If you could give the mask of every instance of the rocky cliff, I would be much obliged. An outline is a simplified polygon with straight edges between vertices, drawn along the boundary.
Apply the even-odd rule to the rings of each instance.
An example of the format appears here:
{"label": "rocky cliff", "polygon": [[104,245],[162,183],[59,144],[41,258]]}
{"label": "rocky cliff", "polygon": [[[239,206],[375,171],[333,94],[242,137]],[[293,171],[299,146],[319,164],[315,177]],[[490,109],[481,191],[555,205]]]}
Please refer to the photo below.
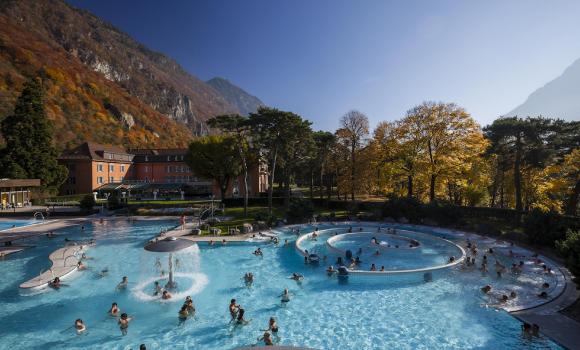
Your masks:
{"label": "rocky cliff", "polygon": [[251,113],[256,112],[259,107],[264,106],[263,102],[255,96],[251,95],[225,78],[216,77],[206,82],[220,93],[223,97],[243,115],[247,115]]}

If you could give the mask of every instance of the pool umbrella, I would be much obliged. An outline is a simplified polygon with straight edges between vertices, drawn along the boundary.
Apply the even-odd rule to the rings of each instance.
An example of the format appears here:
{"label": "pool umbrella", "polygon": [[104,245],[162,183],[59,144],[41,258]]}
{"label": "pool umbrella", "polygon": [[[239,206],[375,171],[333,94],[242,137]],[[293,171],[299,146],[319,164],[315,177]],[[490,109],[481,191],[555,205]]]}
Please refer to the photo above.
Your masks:
{"label": "pool umbrella", "polygon": [[166,239],[151,242],[147,244],[144,248],[145,250],[153,252],[169,253],[169,280],[165,287],[169,289],[177,288],[173,278],[173,252],[177,252],[190,247],[194,245],[195,243],[189,240],[173,237],[164,238]]}

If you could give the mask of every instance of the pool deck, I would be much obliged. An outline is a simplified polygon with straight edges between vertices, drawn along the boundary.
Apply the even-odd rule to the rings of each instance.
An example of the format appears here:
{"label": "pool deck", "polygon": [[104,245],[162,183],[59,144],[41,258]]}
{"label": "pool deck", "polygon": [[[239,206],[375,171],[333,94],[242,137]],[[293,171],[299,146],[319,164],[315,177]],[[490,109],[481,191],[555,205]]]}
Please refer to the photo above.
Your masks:
{"label": "pool deck", "polygon": [[87,245],[76,245],[72,246],[66,246],[55,251],[49,255],[49,259],[52,263],[52,267],[38,276],[25,282],[20,284],[20,288],[27,289],[41,288],[46,286],[56,277],[62,278],[77,270],[77,264],[79,260],[79,255],[86,250]]}
{"label": "pool deck", "polygon": [[192,235],[191,232],[193,229],[197,227],[197,224],[191,223],[185,223],[183,230],[180,225],[171,230],[170,230],[163,234],[158,235],[153,239],[162,239],[168,237],[178,237],[190,240],[194,242],[201,242],[208,243],[212,241],[216,243],[220,243],[225,240],[227,242],[243,242],[247,241],[252,238],[253,235],[258,235],[255,232],[236,235],[205,235],[201,236],[197,235]]}

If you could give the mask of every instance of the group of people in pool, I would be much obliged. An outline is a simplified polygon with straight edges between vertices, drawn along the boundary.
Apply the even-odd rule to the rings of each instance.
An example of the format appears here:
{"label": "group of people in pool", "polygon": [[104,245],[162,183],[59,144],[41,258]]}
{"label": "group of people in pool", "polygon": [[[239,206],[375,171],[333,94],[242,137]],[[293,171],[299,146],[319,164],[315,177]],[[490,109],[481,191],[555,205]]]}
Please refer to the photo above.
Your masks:
{"label": "group of people in pool", "polygon": [[[234,327],[243,326],[249,324],[253,319],[245,319],[245,310],[242,306],[238,304],[236,299],[231,299],[228,309],[231,319],[230,324],[234,323]],[[274,345],[274,341],[271,336],[278,338],[278,334],[279,328],[276,320],[274,317],[270,317],[267,328],[262,330],[264,332],[262,336],[257,338],[258,342],[263,342],[265,346],[270,346]],[[289,294],[288,290],[286,288],[284,293]]]}

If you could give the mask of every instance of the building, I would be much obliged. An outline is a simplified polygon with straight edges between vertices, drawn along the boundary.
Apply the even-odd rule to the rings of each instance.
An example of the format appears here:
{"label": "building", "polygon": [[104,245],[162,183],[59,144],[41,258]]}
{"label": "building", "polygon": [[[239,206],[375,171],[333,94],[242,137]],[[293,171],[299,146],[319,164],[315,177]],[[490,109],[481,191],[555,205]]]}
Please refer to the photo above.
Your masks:
{"label": "building", "polygon": [[31,189],[35,188],[40,186],[40,179],[0,179],[0,208],[5,209],[11,207],[21,207],[30,204],[31,200]]}
{"label": "building", "polygon": [[[184,159],[187,149],[127,149],[88,142],[62,154],[59,158],[59,163],[65,165],[69,171],[69,176],[60,189],[61,195],[67,195],[117,190],[149,193],[180,193],[184,191],[189,195],[208,195],[212,194],[219,198],[219,188],[213,185],[211,181],[199,178],[193,174]],[[251,196],[256,196],[267,190],[267,175],[262,167],[256,167],[250,170],[249,181],[249,188]],[[233,182],[227,192],[228,196],[243,196],[243,176]]]}

